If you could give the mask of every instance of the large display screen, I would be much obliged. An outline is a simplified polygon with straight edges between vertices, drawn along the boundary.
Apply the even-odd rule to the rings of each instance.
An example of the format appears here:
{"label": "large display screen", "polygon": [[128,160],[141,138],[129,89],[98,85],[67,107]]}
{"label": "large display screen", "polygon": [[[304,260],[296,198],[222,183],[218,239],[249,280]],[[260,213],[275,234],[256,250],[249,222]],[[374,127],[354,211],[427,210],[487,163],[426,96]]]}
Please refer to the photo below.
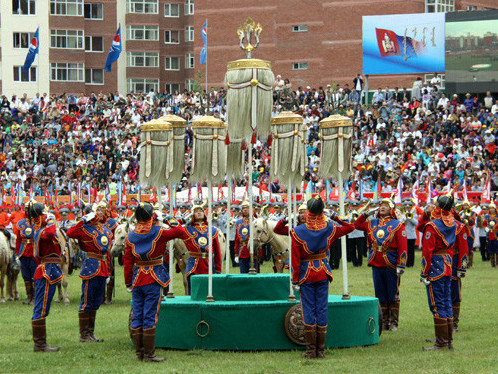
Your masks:
{"label": "large display screen", "polygon": [[445,20],[444,13],[424,13],[422,14],[410,14],[371,16],[363,16],[363,74],[390,74],[423,73],[443,72],[445,68]]}
{"label": "large display screen", "polygon": [[487,91],[496,92],[498,88],[497,82],[498,78],[498,10],[487,10],[485,11],[453,12],[446,14],[446,90],[453,92],[462,92],[482,93]]}

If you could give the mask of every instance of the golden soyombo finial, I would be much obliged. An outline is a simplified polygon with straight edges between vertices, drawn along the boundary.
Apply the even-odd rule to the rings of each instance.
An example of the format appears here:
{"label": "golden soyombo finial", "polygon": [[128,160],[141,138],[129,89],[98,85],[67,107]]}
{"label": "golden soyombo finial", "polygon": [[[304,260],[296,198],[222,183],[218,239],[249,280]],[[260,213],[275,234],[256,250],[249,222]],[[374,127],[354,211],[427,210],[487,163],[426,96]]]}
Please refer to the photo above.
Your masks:
{"label": "golden soyombo finial", "polygon": [[[258,47],[260,41],[259,36],[262,30],[260,23],[256,24],[249,16],[245,23],[237,29],[237,33],[239,37],[239,41],[241,49],[246,51],[247,58],[252,58],[252,51]],[[247,42],[244,45],[244,39]],[[255,41],[253,44],[253,36]]]}

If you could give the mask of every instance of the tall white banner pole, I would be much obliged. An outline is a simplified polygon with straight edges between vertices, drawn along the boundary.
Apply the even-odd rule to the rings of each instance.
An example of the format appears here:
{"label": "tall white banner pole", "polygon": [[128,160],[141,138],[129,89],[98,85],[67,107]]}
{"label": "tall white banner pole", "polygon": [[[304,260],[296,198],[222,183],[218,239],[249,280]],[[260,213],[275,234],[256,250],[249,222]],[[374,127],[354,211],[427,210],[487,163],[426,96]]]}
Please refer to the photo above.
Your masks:
{"label": "tall white banner pole", "polygon": [[213,291],[213,247],[212,224],[212,183],[210,178],[208,181],[208,257],[209,255],[208,261],[208,265],[209,269],[208,274],[208,293],[207,297],[206,302],[214,302]]}
{"label": "tall white banner pole", "polygon": [[[350,297],[348,290],[347,256],[346,249],[346,236],[341,236],[341,252],[342,260],[343,282],[343,295],[342,299],[349,299]],[[344,201],[344,192],[342,175],[338,172],[338,180],[339,200],[340,214],[343,218],[345,216]]]}

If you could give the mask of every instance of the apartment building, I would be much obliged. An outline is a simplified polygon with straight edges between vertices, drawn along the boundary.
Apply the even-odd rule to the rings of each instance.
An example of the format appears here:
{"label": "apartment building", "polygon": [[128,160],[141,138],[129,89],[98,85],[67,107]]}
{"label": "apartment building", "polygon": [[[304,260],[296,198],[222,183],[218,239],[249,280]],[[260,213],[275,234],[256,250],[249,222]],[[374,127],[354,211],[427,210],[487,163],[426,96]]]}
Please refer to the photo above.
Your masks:
{"label": "apartment building", "polygon": [[[125,92],[147,92],[152,89],[161,91],[166,90],[171,92],[193,86],[195,59],[193,55],[195,35],[193,23],[194,9],[194,0],[31,0],[5,0],[0,3],[1,26],[0,31],[0,89],[2,94],[8,95],[26,93],[31,97],[37,92],[58,93]],[[105,60],[119,24],[121,27],[122,54],[109,73],[104,70]],[[22,72],[21,68],[24,62],[32,36],[39,26],[39,52],[29,72]]]}

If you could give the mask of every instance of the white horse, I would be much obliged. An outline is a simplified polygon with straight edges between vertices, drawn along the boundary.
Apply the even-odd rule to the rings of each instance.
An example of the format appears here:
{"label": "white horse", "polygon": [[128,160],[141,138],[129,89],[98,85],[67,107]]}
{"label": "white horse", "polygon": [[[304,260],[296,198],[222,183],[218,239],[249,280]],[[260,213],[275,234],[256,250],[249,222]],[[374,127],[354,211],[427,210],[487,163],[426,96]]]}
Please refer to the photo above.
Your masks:
{"label": "white horse", "polygon": [[5,276],[7,276],[7,281],[6,288],[8,300],[19,300],[17,285],[18,272],[13,272],[9,271],[9,264],[11,256],[11,244],[16,242],[16,235],[12,233],[11,234],[10,244],[4,233],[0,231],[0,304],[5,302],[4,290],[5,282]]}
{"label": "white horse", "polygon": [[257,246],[260,246],[264,244],[270,244],[272,248],[272,254],[275,265],[275,269],[277,273],[282,273],[285,265],[289,257],[289,237],[287,236],[277,234],[273,231],[277,223],[278,222],[259,217],[254,220],[254,227],[255,235],[254,239]]}
{"label": "white horse", "polygon": [[[187,294],[187,283],[185,273],[187,262],[189,257],[188,250],[183,240],[179,239],[173,239],[174,258],[176,261],[176,271],[182,273],[183,285]],[[111,248],[111,255],[118,256],[124,252],[125,246],[125,241],[128,233],[136,227],[128,222],[118,225],[115,231],[113,244]],[[225,235],[219,230],[218,239],[220,246],[221,258],[223,262],[225,255]],[[163,226],[167,228],[167,225]]]}

